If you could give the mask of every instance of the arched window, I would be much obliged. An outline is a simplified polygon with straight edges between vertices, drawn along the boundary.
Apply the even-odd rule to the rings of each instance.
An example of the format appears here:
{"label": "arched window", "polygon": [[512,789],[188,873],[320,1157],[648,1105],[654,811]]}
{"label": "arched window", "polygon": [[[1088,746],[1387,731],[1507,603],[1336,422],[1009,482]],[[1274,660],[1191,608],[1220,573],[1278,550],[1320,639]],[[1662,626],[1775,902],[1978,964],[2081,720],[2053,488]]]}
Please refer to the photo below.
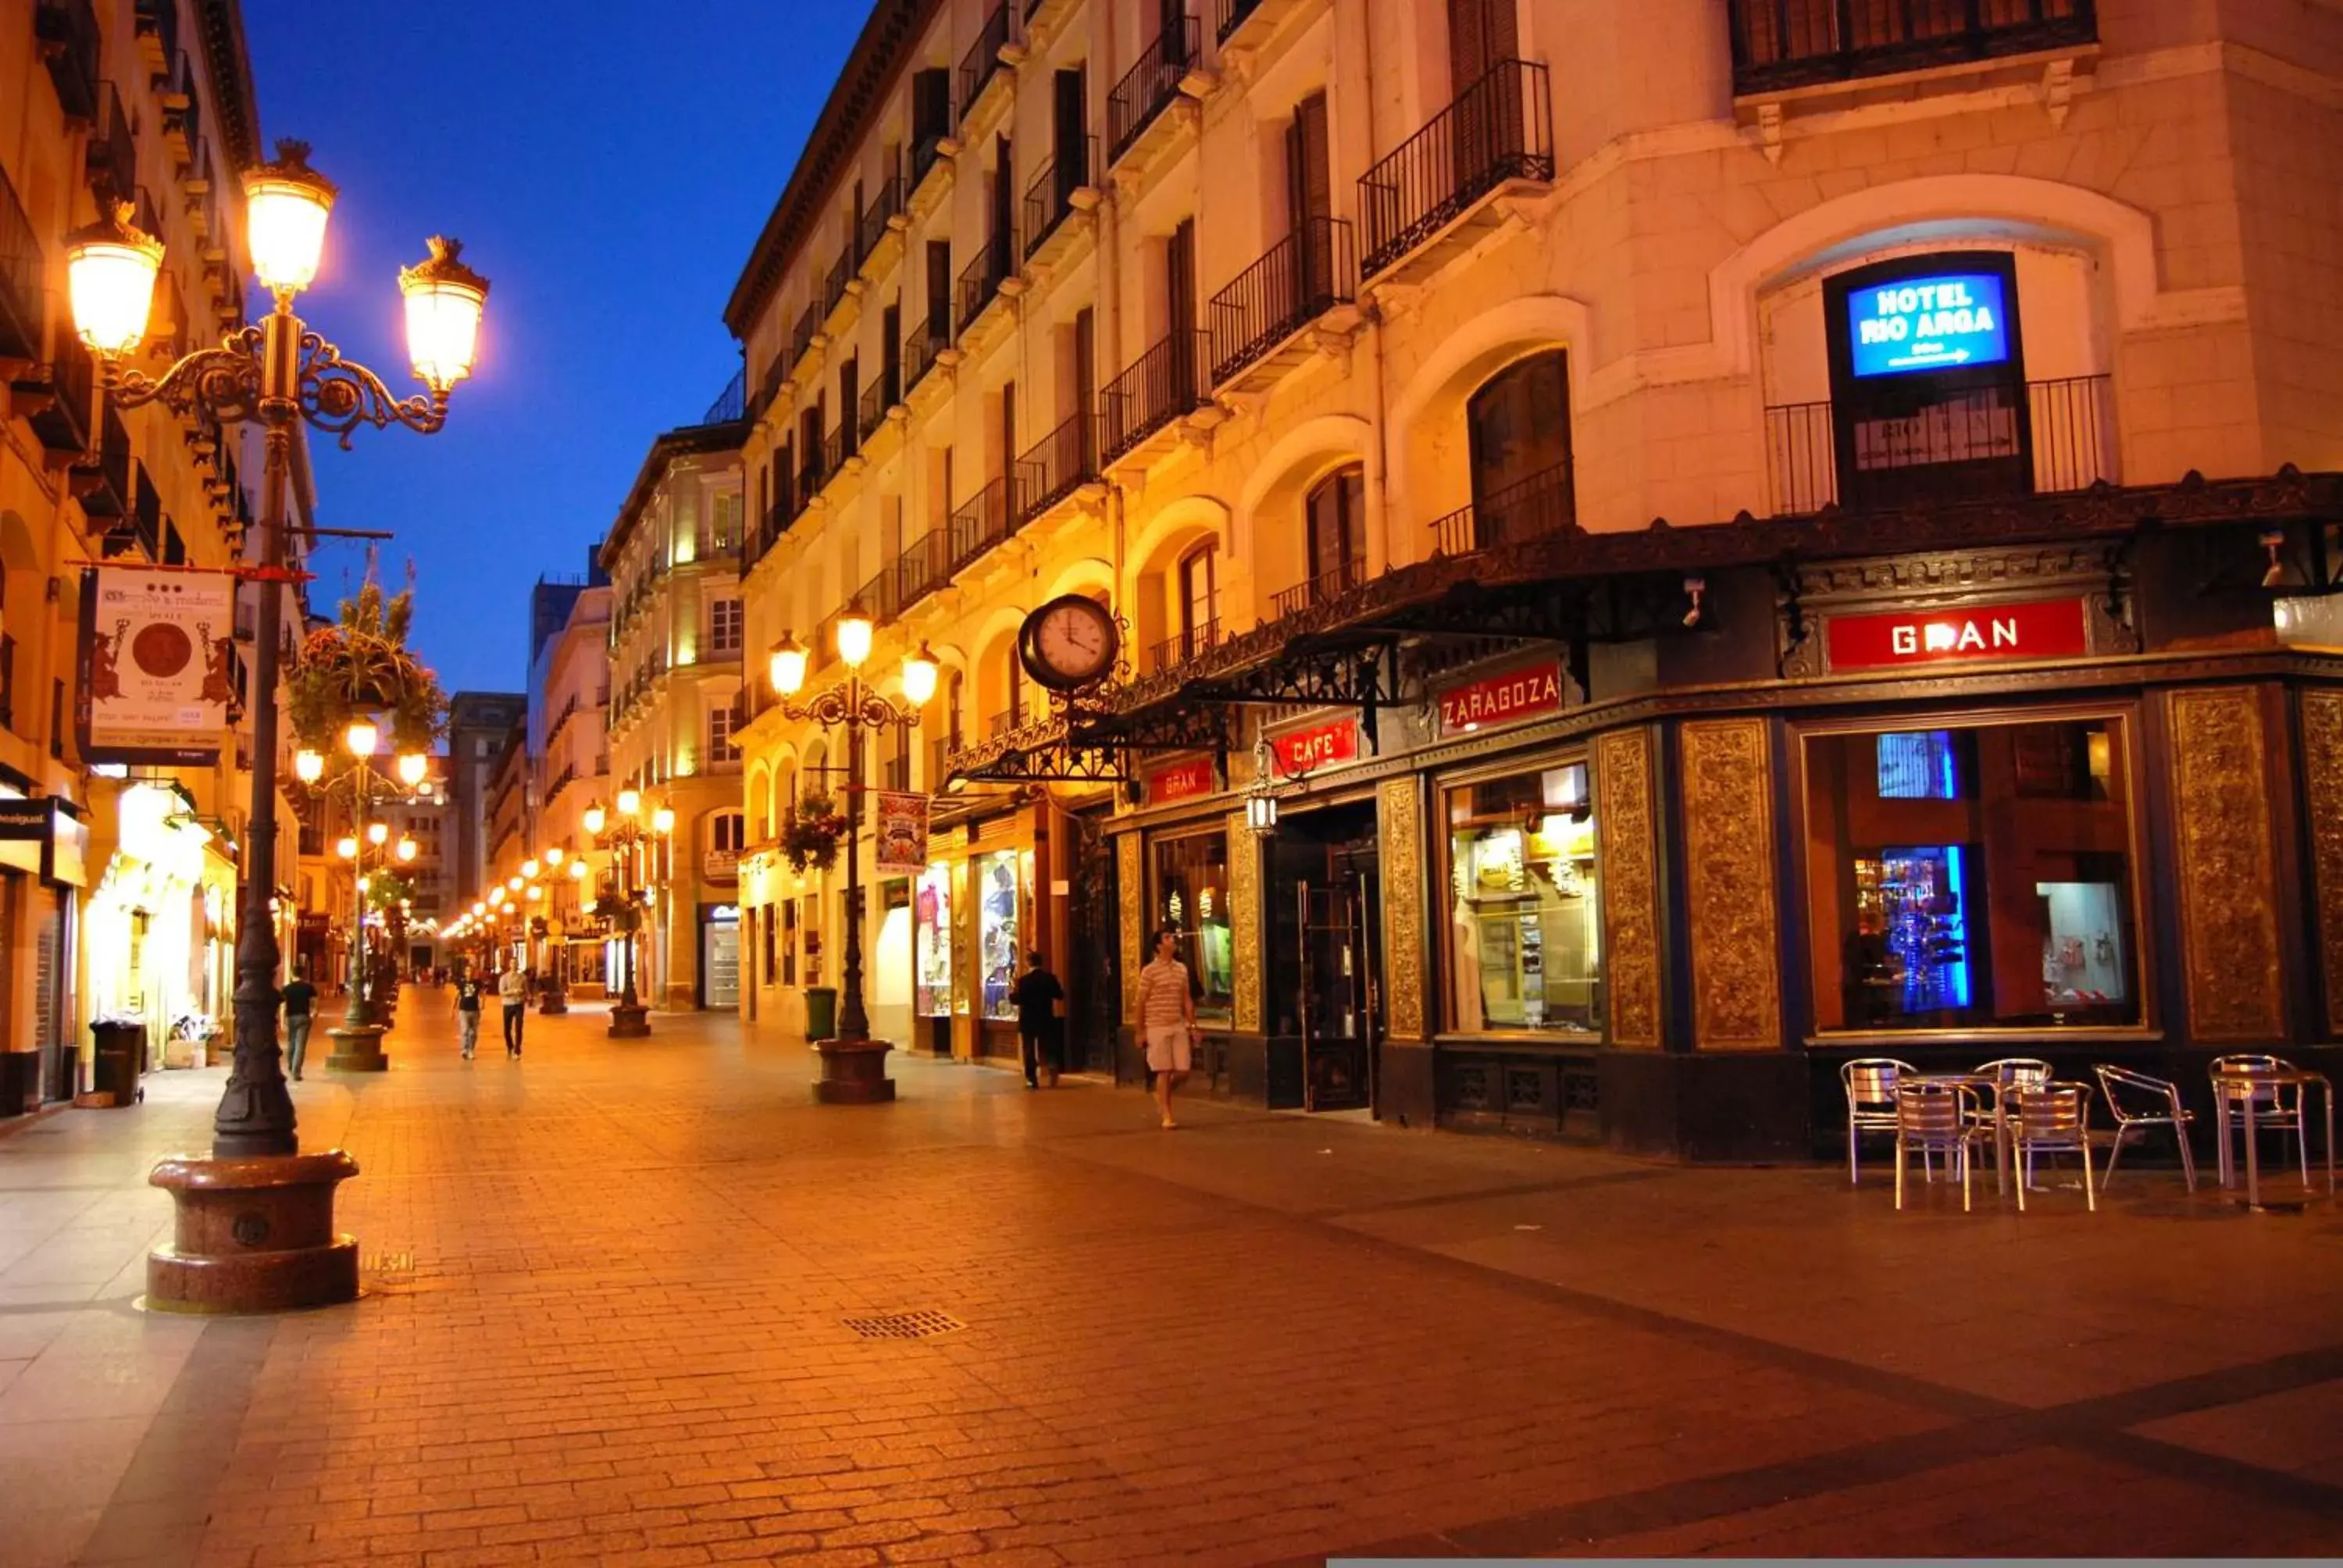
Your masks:
{"label": "arched window", "polygon": [[1558,349],[1538,353],[1511,365],[1482,386],[1470,399],[1467,415],[1472,469],[1473,548],[1489,548],[1569,526],[1574,519],[1566,353]]}
{"label": "arched window", "polygon": [[1023,723],[1026,699],[1024,690],[1025,676],[1016,640],[1011,638],[1003,649],[1007,668],[1006,687],[1006,701],[1002,715],[1008,729],[1016,729]]}
{"label": "arched window", "polygon": [[1310,490],[1306,502],[1310,602],[1332,598],[1361,581],[1365,559],[1363,467],[1353,464],[1326,477]]}
{"label": "arched window", "polygon": [[1180,648],[1182,658],[1192,658],[1218,642],[1217,541],[1207,541],[1192,548],[1180,561],[1178,568]]}

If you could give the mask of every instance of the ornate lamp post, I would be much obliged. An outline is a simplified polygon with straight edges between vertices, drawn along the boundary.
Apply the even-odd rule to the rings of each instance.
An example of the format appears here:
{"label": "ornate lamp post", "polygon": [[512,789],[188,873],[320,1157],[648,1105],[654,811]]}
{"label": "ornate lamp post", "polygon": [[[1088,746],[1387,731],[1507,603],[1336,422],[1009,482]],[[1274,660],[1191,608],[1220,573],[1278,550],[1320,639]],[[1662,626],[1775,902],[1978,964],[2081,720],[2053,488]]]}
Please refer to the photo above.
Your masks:
{"label": "ornate lamp post", "polygon": [[582,815],[585,829],[612,858],[612,893],[618,905],[612,920],[624,936],[625,947],[622,992],[607,1031],[609,1038],[643,1038],[650,1034],[647,1008],[639,999],[637,988],[637,943],[649,877],[638,883],[634,860],[646,846],[654,846],[672,832],[675,819],[672,809],[661,805],[644,821],[640,791],[628,787],[618,792],[616,818],[596,799]]}
{"label": "ornate lamp post", "polygon": [[862,731],[887,725],[910,727],[937,688],[938,665],[926,645],[905,658],[901,669],[902,702],[892,701],[863,684],[860,671],[870,654],[875,628],[871,618],[853,606],[837,622],[838,652],[848,671],[846,681],[800,705],[793,700],[806,682],[808,654],[787,631],[771,650],[769,675],[785,717],[794,723],[813,720],[825,729],[844,727],[849,761],[845,941],[840,1013],[835,1039],[817,1043],[823,1068],[812,1091],[822,1103],[861,1103],[892,1101],[896,1086],[884,1071],[889,1042],[871,1040],[863,995],[859,836]]}
{"label": "ornate lamp post", "polygon": [[[376,1071],[386,1070],[387,1063],[379,1048],[389,1021],[367,938],[368,873],[365,864],[370,849],[376,851],[379,869],[413,863],[419,847],[404,834],[395,847],[387,844],[387,825],[369,819],[376,779],[373,760],[379,748],[380,731],[374,722],[361,718],[347,726],[341,742],[351,761],[325,789],[350,789],[354,831],[338,841],[337,854],[351,862],[357,895],[348,975],[349,1003],[342,1026],[327,1032],[337,1044],[327,1066],[340,1070]],[[421,787],[428,773],[429,759],[420,752],[401,753],[395,764],[396,776],[410,795]],[[322,753],[304,749],[294,755],[295,773],[306,786],[318,786],[327,764]]]}
{"label": "ornate lamp post", "polygon": [[400,425],[427,434],[443,427],[451,387],[470,374],[488,283],[459,262],[456,242],[434,237],[428,260],[400,274],[412,369],[427,392],[400,400],[371,369],[351,363],[292,312],[295,297],[317,275],[336,186],[307,166],[306,144],[284,141],[275,160],[245,176],[246,236],[256,276],[275,299],[265,321],[230,332],[219,346],[190,352],[156,379],[120,363],[144,342],[164,246],[132,226],[127,204],[67,240],[69,293],[77,332],[98,358],[106,393],[123,408],[156,402],[225,423],[257,422],[265,430],[258,611],[253,672],[254,770],[237,949],[234,1066],[216,1117],[212,1160],[165,1161],[152,1179],[173,1191],[179,1208],[176,1247],[150,1256],[147,1293],[152,1305],[223,1311],[267,1310],[356,1299],[357,1243],[331,1230],[332,1188],[357,1170],[342,1152],[301,1156],[277,1036],[278,947],[266,907],[276,879],[279,649],[293,427],[300,420],[347,441],[359,425]]}
{"label": "ornate lamp post", "polygon": [[547,974],[539,1009],[543,1015],[561,1015],[567,1013],[565,962],[566,923],[561,913],[565,884],[582,879],[588,869],[582,859],[568,855],[560,845],[549,846],[541,855],[548,883],[545,917],[548,922]]}

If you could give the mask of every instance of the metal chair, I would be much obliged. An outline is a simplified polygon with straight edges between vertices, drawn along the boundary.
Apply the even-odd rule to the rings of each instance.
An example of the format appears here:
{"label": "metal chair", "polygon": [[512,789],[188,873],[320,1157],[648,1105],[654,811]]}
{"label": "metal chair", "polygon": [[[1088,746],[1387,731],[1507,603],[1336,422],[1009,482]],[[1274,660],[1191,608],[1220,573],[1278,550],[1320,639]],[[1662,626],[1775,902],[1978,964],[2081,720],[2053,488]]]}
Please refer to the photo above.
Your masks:
{"label": "metal chair", "polygon": [[1858,1143],[1860,1134],[1866,1131],[1894,1132],[1896,1127],[1896,1088],[1900,1076],[1916,1071],[1910,1064],[1893,1059],[1857,1059],[1843,1064],[1841,1071],[1847,1106],[1848,1161],[1851,1185],[1859,1184]]}
{"label": "metal chair", "polygon": [[2002,1134],[2003,1103],[2012,1090],[2040,1087],[2052,1081],[2054,1072],[2050,1063],[2038,1059],[2011,1058],[1991,1060],[1971,1070],[1970,1076],[1990,1090],[1992,1104],[1980,1103],[1975,1114],[1980,1125],[1993,1130],[1995,1136],[1996,1192],[2005,1191],[2005,1161],[2006,1139]]}
{"label": "metal chair", "polygon": [[2101,1188],[2110,1184],[2126,1140],[2148,1129],[2167,1126],[2174,1130],[2188,1191],[2195,1192],[2197,1179],[2188,1134],[2195,1114],[2184,1107],[2176,1083],[2107,1064],[2094,1067],[2100,1087],[2117,1127],[2107,1166],[2101,1176]]}
{"label": "metal chair", "polygon": [[[2275,1084],[2256,1086],[2243,1103],[2216,1096],[2217,1126],[2224,1171],[2224,1187],[2227,1185],[2228,1133],[2233,1114],[2244,1125],[2244,1137],[2252,1138],[2263,1128],[2296,1137],[2301,1174],[2306,1189],[2310,1185],[2304,1095],[2300,1085]],[[2292,1071],[2293,1063],[2268,1054],[2238,1054],[2216,1058],[2207,1070],[2212,1079],[2265,1072]]]}
{"label": "metal chair", "polygon": [[1896,1085],[1896,1208],[1903,1210],[1908,1152],[1917,1150],[1926,1160],[1940,1152],[1957,1161],[1962,1185],[1964,1212],[1971,1211],[1970,1146],[1993,1135],[1973,1119],[1977,1107],[1976,1091],[1966,1083],[1929,1081],[1903,1081]]}
{"label": "metal chair", "polygon": [[2018,1209],[2025,1212],[2035,1154],[2072,1151],[2080,1155],[2088,1210],[2096,1212],[2096,1198],[2087,1129],[2091,1091],[2086,1083],[2053,1082],[2038,1086],[2011,1088],[2003,1100],[2003,1125],[2011,1142],[2013,1160],[2016,1165]]}

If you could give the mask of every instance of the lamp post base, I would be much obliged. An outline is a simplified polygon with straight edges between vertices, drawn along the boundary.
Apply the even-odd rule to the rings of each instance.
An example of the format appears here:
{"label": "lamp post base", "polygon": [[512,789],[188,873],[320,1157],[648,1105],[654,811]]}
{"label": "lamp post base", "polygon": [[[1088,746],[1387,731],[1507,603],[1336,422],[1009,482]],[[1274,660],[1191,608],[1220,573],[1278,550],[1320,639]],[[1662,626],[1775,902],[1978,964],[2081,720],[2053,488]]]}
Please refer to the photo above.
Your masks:
{"label": "lamp post base", "polygon": [[813,1101],[822,1104],[854,1104],[890,1102],[896,1098],[896,1083],[886,1075],[886,1058],[892,1046],[884,1040],[845,1041],[828,1040],[815,1042],[821,1062],[821,1076],[810,1086]]}
{"label": "lamp post base", "polygon": [[358,1173],[357,1164],[337,1150],[320,1153],[224,1159],[184,1158],[162,1161],[150,1174],[150,1183],[171,1191],[177,1210],[174,1241],[148,1256],[146,1302],[151,1309],[201,1314],[262,1313],[349,1302],[358,1295],[357,1242],[333,1229],[333,1202],[337,1183]]}
{"label": "lamp post base", "polygon": [[550,990],[544,993],[540,1004],[540,1014],[544,1016],[561,1016],[567,1014],[566,991],[559,990]]}
{"label": "lamp post base", "polygon": [[346,1024],[327,1030],[333,1048],[325,1064],[329,1070],[350,1072],[379,1072],[387,1070],[389,1062],[381,1047],[386,1030],[377,1024]]}
{"label": "lamp post base", "polygon": [[607,1035],[610,1038],[647,1038],[651,1032],[648,1018],[649,1008],[639,1003],[630,1004],[621,1002],[613,1006]]}

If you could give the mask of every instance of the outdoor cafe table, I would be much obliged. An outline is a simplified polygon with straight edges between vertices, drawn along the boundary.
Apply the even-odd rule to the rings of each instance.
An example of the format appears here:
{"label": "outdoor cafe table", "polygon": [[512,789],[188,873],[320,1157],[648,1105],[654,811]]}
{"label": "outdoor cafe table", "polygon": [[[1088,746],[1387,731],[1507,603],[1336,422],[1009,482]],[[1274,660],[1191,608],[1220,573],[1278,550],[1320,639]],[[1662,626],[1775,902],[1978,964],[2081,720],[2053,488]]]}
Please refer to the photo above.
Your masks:
{"label": "outdoor cafe table", "polygon": [[2256,1093],[2292,1086],[2299,1095],[2314,1085],[2321,1091],[2325,1110],[2326,1155],[2328,1194],[2335,1195],[2334,1093],[2330,1081],[2322,1074],[2292,1068],[2259,1070],[2231,1070],[2212,1073],[2211,1080],[2215,1099],[2220,1179],[2225,1190],[2231,1184],[2233,1170],[2230,1157],[2228,1111],[2231,1101],[2237,1101],[2241,1113],[2248,1208],[2258,1210],[2258,1161],[2253,1108]]}

